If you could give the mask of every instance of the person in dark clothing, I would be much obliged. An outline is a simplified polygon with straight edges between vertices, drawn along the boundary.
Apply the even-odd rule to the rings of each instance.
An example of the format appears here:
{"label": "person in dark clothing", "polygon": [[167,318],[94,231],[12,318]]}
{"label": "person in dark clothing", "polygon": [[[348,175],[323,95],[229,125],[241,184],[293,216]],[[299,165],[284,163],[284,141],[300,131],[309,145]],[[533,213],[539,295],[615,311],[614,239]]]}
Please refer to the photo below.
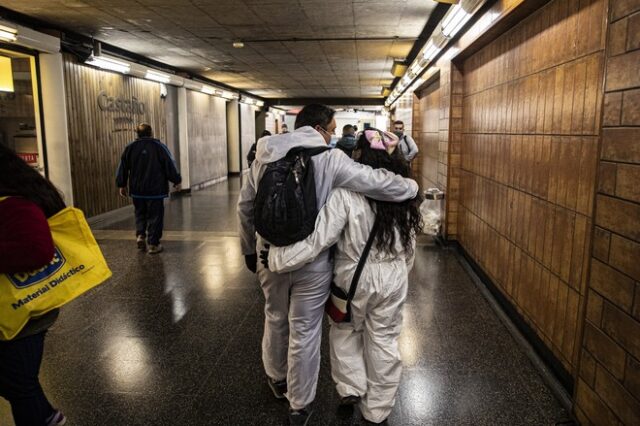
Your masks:
{"label": "person in dark clothing", "polygon": [[270,131],[266,130],[264,130],[261,135],[260,139],[251,145],[249,152],[247,155],[248,166],[251,167],[251,165],[255,159],[256,152],[257,146],[257,142],[261,139],[266,136],[270,136],[272,135]]}
{"label": "person in dark clothing", "polygon": [[347,156],[351,157],[357,141],[355,135],[355,126],[348,124],[343,127],[342,134],[342,138],[337,141],[336,147],[344,152]]}
{"label": "person in dark clothing", "polygon": [[160,253],[163,249],[160,240],[162,236],[164,209],[164,198],[168,198],[169,192],[168,181],[172,182],[178,191],[182,180],[172,156],[166,145],[153,137],[151,125],[143,123],[137,126],[138,139],[126,146],[116,173],[116,183],[119,188],[120,195],[127,197],[127,184],[129,189],[128,194],[132,197],[135,210],[137,246],[141,250],[147,250],[148,242],[148,253],[153,254]]}
{"label": "person in dark clothing", "polygon": [[[47,219],[66,207],[59,192],[53,185],[8,148],[0,145],[0,274],[10,274],[36,270],[48,264],[54,258],[54,246]],[[9,401],[16,426],[57,426],[65,424],[66,419],[62,412],[53,408],[46,396],[39,381],[39,372],[44,350],[44,341],[47,330],[57,319],[60,310],[56,309],[43,315],[31,318],[18,334],[10,340],[0,340],[0,396]]]}

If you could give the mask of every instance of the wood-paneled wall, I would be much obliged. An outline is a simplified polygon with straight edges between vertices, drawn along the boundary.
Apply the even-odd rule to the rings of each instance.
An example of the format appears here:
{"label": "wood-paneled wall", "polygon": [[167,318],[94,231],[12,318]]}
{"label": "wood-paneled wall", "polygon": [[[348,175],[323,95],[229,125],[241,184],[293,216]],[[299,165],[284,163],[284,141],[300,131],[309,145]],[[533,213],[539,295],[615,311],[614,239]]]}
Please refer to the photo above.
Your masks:
{"label": "wood-paneled wall", "polygon": [[[74,198],[76,206],[83,210],[87,216],[94,216],[129,204],[129,200],[118,196],[115,180],[116,169],[125,146],[135,138],[134,126],[140,122],[148,122],[153,128],[155,137],[163,141],[166,137],[165,106],[160,97],[160,84],[120,74],[103,71],[80,64],[72,55],[65,55],[64,62],[66,99],[68,112],[69,141]],[[134,98],[145,105],[143,114],[128,112],[104,111],[99,108],[97,98],[102,90],[109,96],[130,100]]]}
{"label": "wood-paneled wall", "polygon": [[460,155],[460,187],[458,237],[461,244],[483,269],[570,374],[576,377],[587,277],[601,109],[604,56],[605,0],[553,0],[467,59],[462,66],[464,85]]}
{"label": "wood-paneled wall", "polygon": [[255,111],[253,106],[240,103],[240,115],[239,113],[241,134],[240,133],[241,151],[241,162],[243,170],[248,168],[247,155],[253,143],[256,143],[255,120]]}
{"label": "wood-paneled wall", "polygon": [[576,395],[576,413],[583,426],[605,424],[640,425],[640,10],[640,1],[611,0],[610,6],[607,48],[606,77],[601,151],[600,156],[591,270],[587,300],[586,321]]}
{"label": "wood-paneled wall", "polygon": [[190,181],[192,186],[205,183],[228,175],[227,157],[226,104],[224,99],[189,90],[187,94],[188,127],[189,139],[189,165]]}
{"label": "wood-paneled wall", "polygon": [[446,150],[442,155],[439,151],[439,127],[440,105],[440,93],[439,80],[436,80],[420,92],[414,102],[414,107],[413,134],[419,149],[419,154],[414,162],[413,169],[418,182],[423,189],[434,187],[442,189],[446,186],[446,175],[444,181],[439,178],[438,169],[442,159],[446,159]]}

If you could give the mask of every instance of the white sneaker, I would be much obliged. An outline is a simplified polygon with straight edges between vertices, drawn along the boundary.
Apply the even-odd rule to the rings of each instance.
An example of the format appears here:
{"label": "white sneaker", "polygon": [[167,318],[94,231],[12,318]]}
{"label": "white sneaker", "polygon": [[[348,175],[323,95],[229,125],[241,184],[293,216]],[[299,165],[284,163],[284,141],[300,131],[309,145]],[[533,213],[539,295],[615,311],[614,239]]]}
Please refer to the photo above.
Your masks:
{"label": "white sneaker", "polygon": [[150,244],[148,249],[148,253],[151,254],[157,254],[163,251],[163,247],[161,244],[153,245]]}

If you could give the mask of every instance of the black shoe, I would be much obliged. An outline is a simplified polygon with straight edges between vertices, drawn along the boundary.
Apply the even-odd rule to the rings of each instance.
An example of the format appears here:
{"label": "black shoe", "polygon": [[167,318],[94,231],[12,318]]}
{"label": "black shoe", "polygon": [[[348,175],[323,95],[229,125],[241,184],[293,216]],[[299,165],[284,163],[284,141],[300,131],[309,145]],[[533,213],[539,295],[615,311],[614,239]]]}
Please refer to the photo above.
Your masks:
{"label": "black shoe", "polygon": [[306,408],[299,410],[289,410],[289,420],[291,426],[306,426],[312,414],[312,410]]}
{"label": "black shoe", "polygon": [[272,391],[276,399],[284,399],[286,398],[285,394],[287,391],[287,384],[286,379],[284,380],[276,381],[270,378],[268,378],[268,384]]}
{"label": "black shoe", "polygon": [[146,245],[145,236],[141,235],[138,235],[136,238],[137,246],[139,250],[146,251]]}
{"label": "black shoe", "polygon": [[351,395],[347,395],[349,396],[342,397],[340,401],[340,405],[343,406],[351,406],[355,405],[359,403],[361,398],[359,396]]}

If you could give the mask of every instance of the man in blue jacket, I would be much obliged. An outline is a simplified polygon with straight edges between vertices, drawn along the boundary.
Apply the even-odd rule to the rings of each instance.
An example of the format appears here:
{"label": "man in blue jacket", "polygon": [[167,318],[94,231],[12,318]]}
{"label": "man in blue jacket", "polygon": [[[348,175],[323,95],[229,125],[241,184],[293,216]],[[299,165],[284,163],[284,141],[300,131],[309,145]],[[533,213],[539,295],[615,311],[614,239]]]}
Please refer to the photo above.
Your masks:
{"label": "man in blue jacket", "polygon": [[162,236],[164,211],[164,198],[168,198],[169,192],[168,180],[172,182],[178,191],[182,180],[171,154],[166,145],[154,138],[150,124],[142,123],[136,129],[138,138],[127,146],[123,153],[116,174],[116,182],[121,196],[127,197],[127,183],[129,188],[128,193],[132,197],[135,210],[137,246],[141,250],[147,250],[148,242],[148,254],[160,253],[163,249],[160,240]]}

